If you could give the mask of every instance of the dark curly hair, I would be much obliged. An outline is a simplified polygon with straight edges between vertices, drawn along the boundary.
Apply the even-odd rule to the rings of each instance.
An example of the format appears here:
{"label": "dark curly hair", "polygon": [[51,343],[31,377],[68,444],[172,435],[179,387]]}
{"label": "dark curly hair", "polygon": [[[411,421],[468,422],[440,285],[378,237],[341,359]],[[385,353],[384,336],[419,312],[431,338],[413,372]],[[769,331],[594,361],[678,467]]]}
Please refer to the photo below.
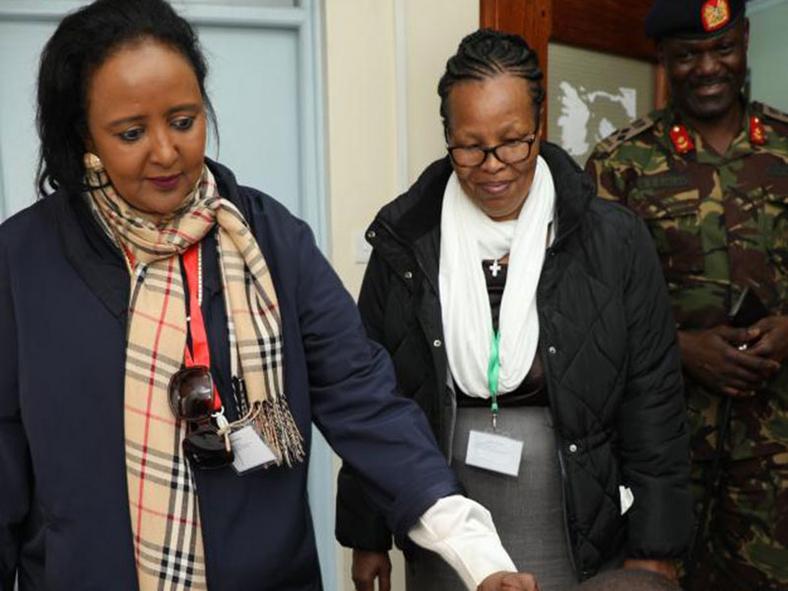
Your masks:
{"label": "dark curly hair", "polygon": [[195,31],[165,0],[98,0],[66,16],[46,44],[41,56],[37,92],[37,129],[41,141],[37,178],[38,192],[42,197],[60,188],[76,193],[83,190],[85,139],[87,135],[87,90],[91,76],[113,52],[124,46],[150,38],[167,45],[182,54],[190,64],[196,76],[210,122],[216,131],[215,113],[205,90],[205,82],[208,68]]}
{"label": "dark curly hair", "polygon": [[464,37],[460,43],[456,53],[447,62],[445,71],[438,84],[438,93],[441,99],[440,112],[445,132],[448,136],[449,124],[448,98],[452,88],[456,83],[468,80],[482,80],[504,74],[520,77],[528,82],[538,122],[540,107],[545,97],[545,92],[542,84],[543,74],[539,66],[538,57],[522,37],[490,29],[481,29]]}

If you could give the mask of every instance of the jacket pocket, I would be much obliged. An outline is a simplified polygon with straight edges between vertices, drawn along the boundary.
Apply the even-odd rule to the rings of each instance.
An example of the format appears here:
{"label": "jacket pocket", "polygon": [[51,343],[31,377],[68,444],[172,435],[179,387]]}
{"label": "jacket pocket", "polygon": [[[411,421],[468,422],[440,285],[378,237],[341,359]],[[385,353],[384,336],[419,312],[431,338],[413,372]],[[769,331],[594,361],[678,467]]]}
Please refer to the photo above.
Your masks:
{"label": "jacket pocket", "polygon": [[606,433],[598,433],[594,436],[576,440],[565,446],[565,452],[561,454],[564,483],[564,496],[566,516],[577,572],[583,579],[596,573],[601,565],[619,553],[625,541],[627,523],[621,513],[619,486],[624,485],[618,459],[615,454],[610,436]]}
{"label": "jacket pocket", "polygon": [[641,203],[633,207],[646,223],[652,235],[667,280],[672,281],[688,275],[702,273],[704,269],[704,260],[701,236],[700,200],[696,191],[689,191],[685,193],[664,196],[656,200]]}

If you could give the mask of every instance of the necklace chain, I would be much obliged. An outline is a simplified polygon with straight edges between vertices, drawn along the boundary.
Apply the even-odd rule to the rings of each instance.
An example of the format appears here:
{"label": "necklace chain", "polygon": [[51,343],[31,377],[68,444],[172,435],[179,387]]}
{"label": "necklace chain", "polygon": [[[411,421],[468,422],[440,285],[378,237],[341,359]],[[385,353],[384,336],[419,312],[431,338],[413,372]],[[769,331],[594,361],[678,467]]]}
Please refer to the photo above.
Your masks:
{"label": "necklace chain", "polygon": [[203,276],[202,253],[202,246],[201,242],[197,244],[198,264],[197,263],[198,270],[198,278],[197,287],[198,291],[197,296],[198,304],[201,305],[202,304],[203,290]]}

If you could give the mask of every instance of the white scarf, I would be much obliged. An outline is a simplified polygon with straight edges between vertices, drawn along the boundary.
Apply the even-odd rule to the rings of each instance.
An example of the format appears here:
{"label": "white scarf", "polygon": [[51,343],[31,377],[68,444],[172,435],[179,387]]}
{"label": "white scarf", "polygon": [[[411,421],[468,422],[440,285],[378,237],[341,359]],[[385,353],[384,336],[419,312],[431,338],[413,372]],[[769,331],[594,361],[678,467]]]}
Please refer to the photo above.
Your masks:
{"label": "white scarf", "polygon": [[496,222],[483,213],[463,191],[454,172],[451,176],[445,190],[442,208],[439,284],[444,332],[450,371],[458,387],[467,395],[489,399],[488,372],[493,332],[489,298],[481,262],[485,258],[499,258],[509,253],[508,275],[500,307],[499,322],[500,341],[499,348],[500,370],[498,381],[499,394],[511,392],[519,386],[531,368],[537,350],[539,329],[536,301],[536,292],[545,255],[549,227],[553,217],[555,190],[551,173],[545,161],[538,155],[531,189],[517,220],[510,223]]}

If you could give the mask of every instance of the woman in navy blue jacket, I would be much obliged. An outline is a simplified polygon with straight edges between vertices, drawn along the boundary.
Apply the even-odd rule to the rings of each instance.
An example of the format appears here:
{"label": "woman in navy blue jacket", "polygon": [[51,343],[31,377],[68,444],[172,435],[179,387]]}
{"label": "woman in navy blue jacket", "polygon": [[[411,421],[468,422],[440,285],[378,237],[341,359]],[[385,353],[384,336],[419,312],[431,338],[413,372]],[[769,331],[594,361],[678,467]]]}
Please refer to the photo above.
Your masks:
{"label": "woman in navy blue jacket", "polygon": [[193,30],[164,0],[99,0],[65,18],[43,51],[38,92],[38,124],[42,145],[39,187],[45,198],[0,226],[0,587],[10,590],[17,575],[22,589],[126,589],[314,590],[322,588],[305,486],[312,420],[339,454],[363,476],[371,495],[396,534],[446,555],[453,536],[475,536],[488,549],[466,559],[466,585],[498,590],[509,579],[516,588],[535,589],[532,577],[501,572],[514,570],[484,509],[467,500],[467,519],[458,525],[441,521],[444,500],[457,501],[458,484],[436,447],[423,415],[413,403],[393,395],[395,384],[388,355],[367,339],[352,301],[317,248],[308,227],[270,197],[237,184],[229,170],[204,158],[206,123],[212,113],[205,91],[206,65]]}

